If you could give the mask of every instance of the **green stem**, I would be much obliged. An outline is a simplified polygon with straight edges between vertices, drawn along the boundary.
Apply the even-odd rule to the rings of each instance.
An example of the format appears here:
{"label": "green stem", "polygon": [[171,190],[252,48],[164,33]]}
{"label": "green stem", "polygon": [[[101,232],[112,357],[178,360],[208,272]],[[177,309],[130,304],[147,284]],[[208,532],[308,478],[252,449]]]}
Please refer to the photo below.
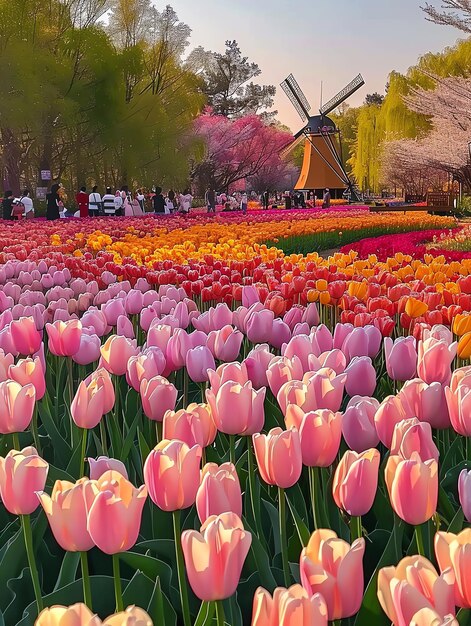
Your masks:
{"label": "green stem", "polygon": [[215,601],[216,609],[217,622],[217,626],[224,626],[225,624],[225,620],[224,609],[222,600],[217,600],[219,601]]}
{"label": "green stem", "polygon": [[80,554],[82,576],[83,594],[84,602],[91,611],[92,609],[92,598],[90,580],[88,562],[88,556],[86,551],[82,551]]}
{"label": "green stem", "polygon": [[229,435],[229,454],[230,462],[234,464],[234,467],[236,462],[235,455],[235,435]]}
{"label": "green stem", "polygon": [[183,371],[183,409],[186,409],[188,405],[188,396],[189,380],[186,368],[184,368]]}
{"label": "green stem", "polygon": [[100,434],[102,451],[104,455],[108,456],[108,452],[107,441],[105,425],[104,419],[103,417],[100,421]]}
{"label": "green stem", "polygon": [[248,436],[247,440],[248,460],[248,482],[250,493],[250,498],[251,506],[257,532],[260,539],[261,535],[261,524],[260,524],[258,503],[255,496],[256,492],[255,485],[255,471],[254,454],[252,446],[252,438]]}
{"label": "green stem", "polygon": [[21,450],[19,440],[19,436],[17,432],[13,433],[12,432],[12,437],[14,449],[18,451],[20,451]]}
{"label": "green stem", "polygon": [[80,463],[79,478],[82,478],[84,476],[84,472],[86,453],[87,445],[88,431],[85,427],[82,430],[82,439],[81,452]]}
{"label": "green stem", "polygon": [[351,542],[362,537],[362,521],[360,516],[352,516],[350,520],[350,524]]}
{"label": "green stem", "polygon": [[183,554],[181,543],[181,522],[180,518],[181,514],[180,510],[178,510],[173,512],[173,521],[174,533],[175,547],[177,566],[178,578],[180,591],[181,605],[183,616],[183,620],[184,626],[191,626],[191,621],[185,575],[185,570]]}
{"label": "green stem", "polygon": [[32,434],[35,447],[39,455],[41,455],[40,443],[39,439],[38,428],[38,414],[37,403],[35,403],[33,413],[31,425]]}
{"label": "green stem", "polygon": [[69,396],[69,403],[70,425],[70,437],[71,447],[74,448],[74,423],[70,409],[74,396],[73,370],[73,365],[71,357],[65,357],[66,362],[67,366],[67,372]]}
{"label": "green stem", "polygon": [[118,376],[114,376],[115,388],[115,403],[114,412],[116,424],[119,430],[120,424],[120,413],[121,409],[120,404],[120,393],[119,378]]}
{"label": "green stem", "polygon": [[308,467],[309,476],[310,494],[314,525],[314,530],[318,530],[321,526],[320,522],[318,509],[317,504],[317,499],[316,486],[318,482],[316,474],[318,469],[314,467]]}
{"label": "green stem", "polygon": [[279,505],[279,525],[282,561],[284,580],[285,587],[288,588],[290,582],[287,539],[286,528],[286,508],[285,489],[278,487]]}
{"label": "green stem", "polygon": [[113,569],[113,573],[115,593],[115,597],[116,607],[115,612],[121,612],[124,610],[121,581],[120,572],[119,554],[112,554]]}
{"label": "green stem", "polygon": [[28,561],[34,590],[38,614],[43,610],[43,603],[38,571],[34,554],[33,541],[30,516],[28,515],[20,515]]}
{"label": "green stem", "polygon": [[420,525],[416,525],[418,526],[415,526],[415,535],[417,547],[419,555],[424,556],[425,556],[425,551],[422,532],[422,529]]}
{"label": "green stem", "polygon": [[162,441],[162,437],[163,423],[158,421],[156,421],[156,430],[157,444]]}

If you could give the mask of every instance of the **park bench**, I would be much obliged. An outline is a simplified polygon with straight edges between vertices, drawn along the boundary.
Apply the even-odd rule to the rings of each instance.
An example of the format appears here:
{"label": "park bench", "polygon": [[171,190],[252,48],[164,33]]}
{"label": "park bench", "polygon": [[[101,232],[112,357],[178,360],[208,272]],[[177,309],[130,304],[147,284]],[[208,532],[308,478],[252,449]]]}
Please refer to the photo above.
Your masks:
{"label": "park bench", "polygon": [[376,213],[385,212],[402,212],[405,214],[409,212],[426,212],[430,214],[435,214],[452,215],[456,217],[457,210],[455,206],[454,207],[456,197],[452,194],[443,192],[436,192],[427,194],[426,199],[426,204],[411,204],[407,203],[390,205],[381,205],[377,204],[370,207],[370,212]]}

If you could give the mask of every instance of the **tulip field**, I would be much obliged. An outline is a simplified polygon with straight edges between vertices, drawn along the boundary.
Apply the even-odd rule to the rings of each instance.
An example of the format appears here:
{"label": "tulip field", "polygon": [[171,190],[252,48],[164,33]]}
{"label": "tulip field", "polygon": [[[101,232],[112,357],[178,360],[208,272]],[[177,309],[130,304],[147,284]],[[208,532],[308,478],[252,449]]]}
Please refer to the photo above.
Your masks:
{"label": "tulip field", "polygon": [[364,208],[335,207],[327,211],[258,211],[245,215],[189,216],[2,222],[0,237],[0,626],[457,626],[471,625],[471,255],[448,244],[466,237],[451,218],[426,215],[371,214]]}

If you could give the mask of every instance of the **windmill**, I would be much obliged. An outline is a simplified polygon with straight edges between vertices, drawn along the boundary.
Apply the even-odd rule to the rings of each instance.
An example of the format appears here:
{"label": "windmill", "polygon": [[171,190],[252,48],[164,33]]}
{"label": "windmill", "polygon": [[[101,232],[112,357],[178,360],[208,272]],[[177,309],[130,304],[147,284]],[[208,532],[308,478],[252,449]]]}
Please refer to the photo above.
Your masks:
{"label": "windmill", "polygon": [[313,190],[320,191],[326,188],[333,190],[348,191],[352,200],[358,200],[358,194],[353,182],[345,170],[341,154],[341,135],[335,124],[327,115],[334,110],[365,84],[361,74],[357,76],[336,95],[319,109],[319,114],[314,116],[310,114],[311,107],[300,87],[291,73],[281,84],[281,86],[301,118],[306,124],[294,137],[293,141],[281,151],[281,155],[285,156],[304,141],[305,147],[303,163],[299,179],[295,186],[296,190]]}

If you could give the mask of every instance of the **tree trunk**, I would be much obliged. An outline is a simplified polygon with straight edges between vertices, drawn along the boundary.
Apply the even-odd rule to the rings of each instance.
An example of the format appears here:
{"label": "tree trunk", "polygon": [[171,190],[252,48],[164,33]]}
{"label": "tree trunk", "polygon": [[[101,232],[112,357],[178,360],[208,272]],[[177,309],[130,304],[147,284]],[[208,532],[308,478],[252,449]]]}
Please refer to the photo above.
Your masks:
{"label": "tree trunk", "polygon": [[3,190],[12,190],[15,196],[20,194],[20,167],[21,151],[14,134],[12,130],[8,128],[2,128],[1,133],[3,148]]}

